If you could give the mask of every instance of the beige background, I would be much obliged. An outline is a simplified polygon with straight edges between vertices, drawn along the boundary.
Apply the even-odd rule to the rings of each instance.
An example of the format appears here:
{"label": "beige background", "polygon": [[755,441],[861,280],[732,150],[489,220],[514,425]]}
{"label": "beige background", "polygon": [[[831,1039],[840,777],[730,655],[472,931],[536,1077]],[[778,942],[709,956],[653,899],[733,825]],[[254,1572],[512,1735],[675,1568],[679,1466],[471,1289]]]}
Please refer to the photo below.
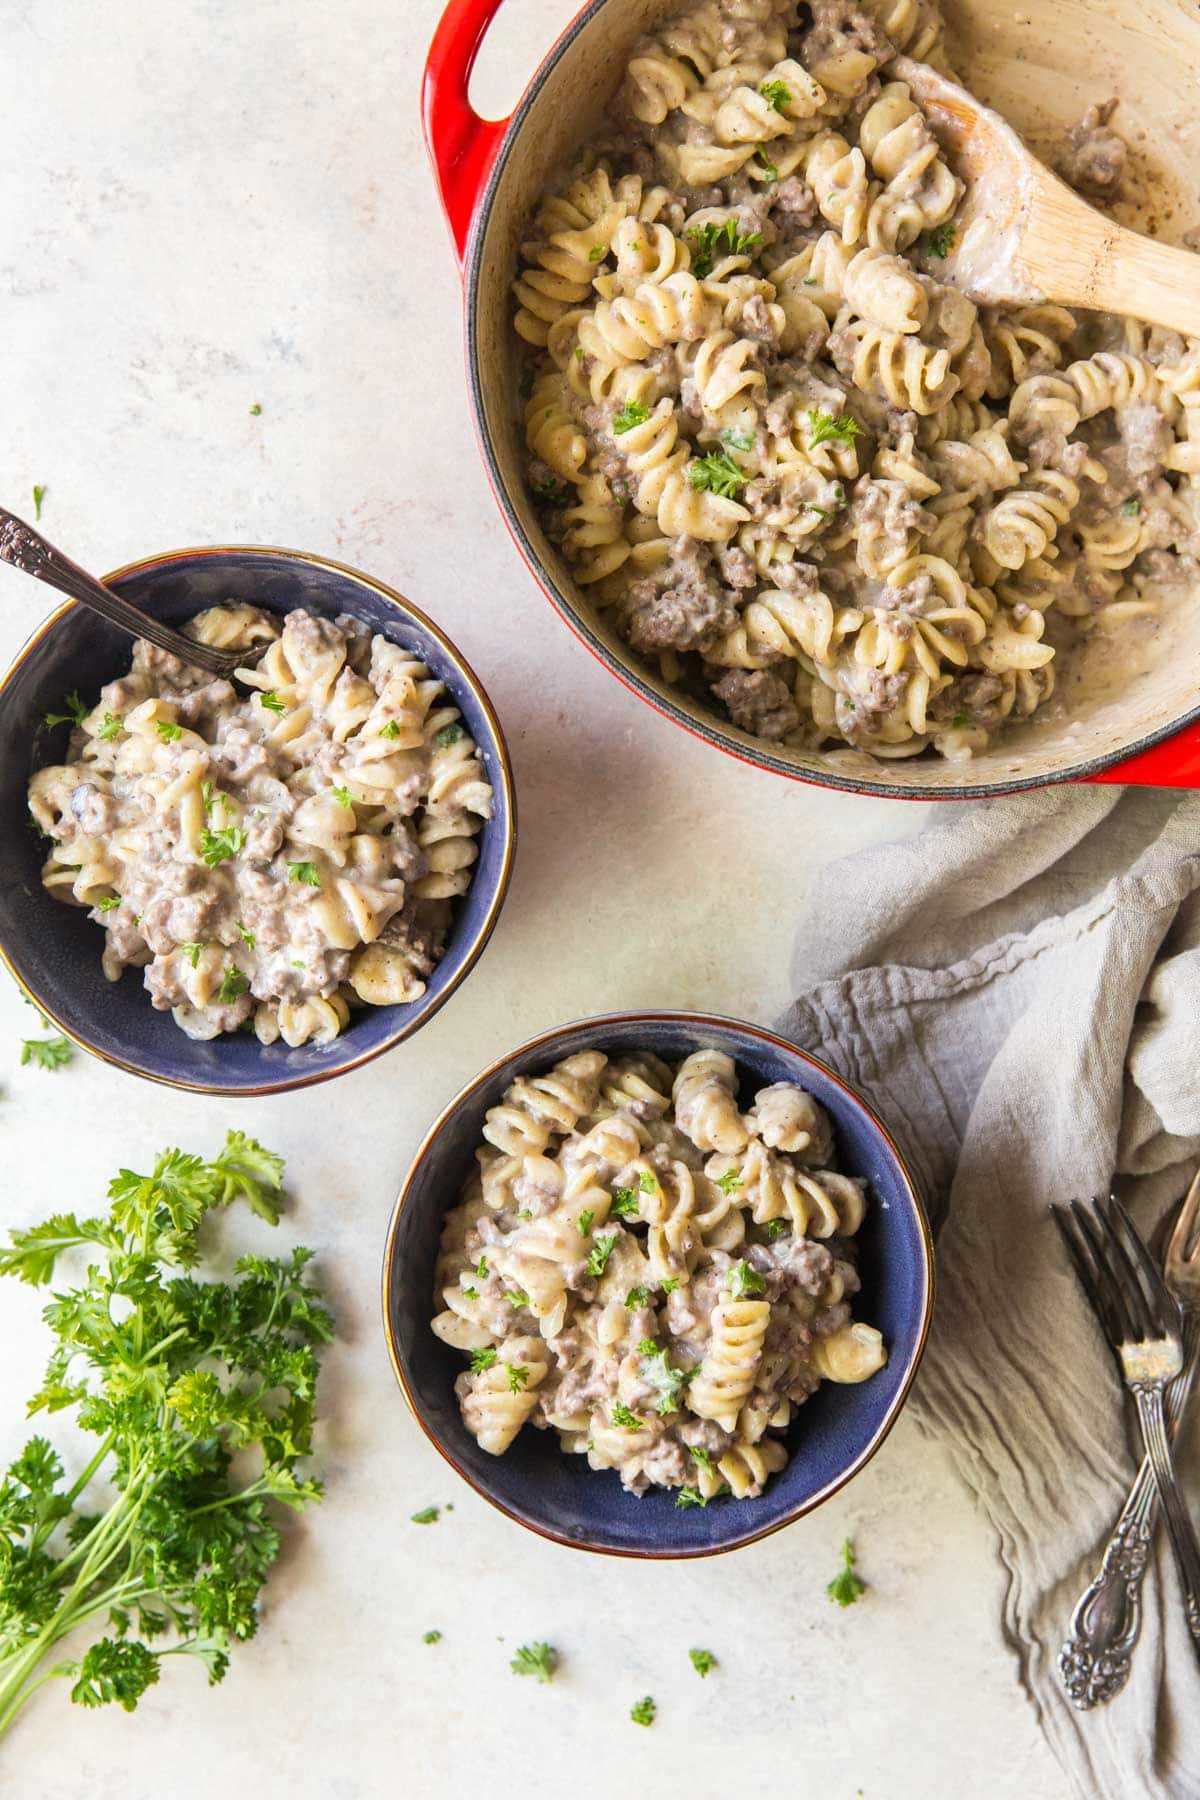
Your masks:
{"label": "beige background", "polygon": [[[1063,1790],[1001,1644],[995,1546],[937,1450],[903,1419],[874,1465],[823,1511],[756,1548],[703,1565],[645,1567],[568,1554],[518,1531],[460,1486],[407,1417],[388,1368],[378,1321],[377,1266],[391,1199],[424,1125],[467,1076],[524,1035],[581,1013],[641,1004],[697,1005],[770,1021],[790,996],[789,940],[814,869],[833,856],[917,827],[921,810],[795,788],[709,752],[633,700],[566,634],[519,563],[488,494],[466,421],[457,279],[417,132],[419,68],[441,1],[311,0],[0,0],[7,77],[0,149],[0,333],[5,352],[0,461],[5,501],[19,508],[45,483],[44,528],[95,569],[186,542],[274,541],[346,558],[398,585],[445,624],[489,684],[514,751],[522,817],[517,875],[494,943],[460,995],[415,1041],[365,1071],[307,1094],[236,1106],[153,1089],[82,1057],[55,1075],[16,1065],[34,1017],[6,984],[0,996],[0,1130],[4,1224],[99,1201],[109,1175],[171,1143],[211,1150],[232,1122],[288,1155],[295,1206],[278,1235],[315,1244],[343,1327],[322,1390],[326,1504],[291,1531],[258,1636],[212,1693],[197,1667],[172,1667],[134,1715],[72,1711],[60,1690],[43,1693],[5,1746],[4,1792],[14,1800],[186,1800],[251,1789],[266,1800],[358,1800],[392,1791],[419,1796],[687,1791],[700,1797],[772,1783],[829,1800],[924,1800],[982,1791],[991,1800],[1051,1800]],[[0,1295],[0,1451],[14,1451],[47,1343],[34,1293],[11,1284]],[[487,94],[504,106],[571,11],[570,0],[510,0],[485,52]],[[0,653],[7,660],[49,604],[23,577],[0,571]],[[823,1595],[844,1534],[853,1534],[871,1594],[844,1614]],[[506,1666],[516,1644],[547,1637],[565,1659],[553,1687],[515,1681]],[[702,1686],[686,1659],[696,1643],[713,1649],[722,1665]],[[660,1708],[652,1731],[628,1723],[629,1704],[649,1691]],[[424,1530],[408,1522],[417,1507],[452,1501],[455,1510]]]}

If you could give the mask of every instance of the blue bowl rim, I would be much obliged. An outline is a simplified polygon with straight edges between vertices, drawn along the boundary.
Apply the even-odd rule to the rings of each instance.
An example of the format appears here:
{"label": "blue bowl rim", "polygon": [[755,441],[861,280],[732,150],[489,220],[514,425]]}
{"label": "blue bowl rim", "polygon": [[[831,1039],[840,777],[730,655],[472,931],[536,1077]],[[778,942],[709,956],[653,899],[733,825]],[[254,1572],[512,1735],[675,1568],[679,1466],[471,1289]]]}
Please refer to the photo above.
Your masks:
{"label": "blue bowl rim", "polygon": [[[428,1129],[415,1153],[391,1213],[383,1254],[381,1289],[383,1328],[391,1365],[406,1405],[424,1435],[460,1478],[499,1512],[543,1539],[589,1553],[636,1560],[681,1561],[726,1554],[775,1534],[831,1498],[871,1460],[889,1434],[907,1398],[927,1344],[935,1300],[936,1270],[932,1233],[916,1181],[891,1132],[858,1091],[824,1061],[764,1027],[732,1016],[670,1009],[623,1011],[583,1017],[544,1031],[495,1058],[455,1094]],[[502,1502],[463,1467],[426,1420],[406,1380],[390,1315],[389,1288],[400,1218],[417,1173],[443,1129],[461,1106],[505,1064],[532,1051],[551,1051],[557,1040],[586,1026],[602,1041],[605,1030],[615,1026],[678,1024],[700,1032],[733,1028],[794,1057],[818,1070],[864,1114],[888,1150],[903,1181],[918,1227],[924,1283],[924,1300],[916,1341],[902,1382],[866,1446],[843,1471],[773,1524],[746,1530],[724,1544],[691,1548],[618,1548],[605,1546],[534,1523]]]}
{"label": "blue bowl rim", "polygon": [[[0,939],[0,963],[46,1019],[79,1048],[124,1072],[163,1086],[225,1098],[257,1098],[313,1086],[351,1072],[396,1047],[434,1017],[457,990],[477,962],[493,932],[508,889],[514,864],[517,826],[516,798],[510,753],[498,715],[480,679],[458,647],[431,618],[396,589],[350,565],[318,554],[270,545],[226,544],[180,548],[130,562],[99,578],[107,585],[166,565],[228,555],[278,557],[341,574],[388,601],[435,639],[464,677],[493,734],[504,789],[506,828],[500,871],[491,904],[475,936],[444,989],[421,1015],[399,1025],[377,1045],[337,1067],[272,1080],[250,1087],[229,1087],[216,1083],[184,1080],[125,1061],[89,1041],[84,1027],[62,1020],[52,1003],[33,991],[18,971],[4,944]],[[81,603],[70,599],[37,625],[0,679],[0,704],[23,663],[64,617],[80,609]]]}

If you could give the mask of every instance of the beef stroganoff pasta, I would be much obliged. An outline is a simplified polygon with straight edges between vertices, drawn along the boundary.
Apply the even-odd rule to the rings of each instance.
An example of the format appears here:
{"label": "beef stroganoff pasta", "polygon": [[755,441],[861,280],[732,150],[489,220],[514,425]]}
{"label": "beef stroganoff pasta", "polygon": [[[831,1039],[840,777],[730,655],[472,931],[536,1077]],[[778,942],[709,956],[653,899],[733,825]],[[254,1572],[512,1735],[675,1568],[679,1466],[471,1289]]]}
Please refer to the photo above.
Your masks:
{"label": "beef stroganoff pasta", "polygon": [[[760,738],[808,749],[848,744],[883,757],[980,752],[1004,721],[1030,716],[1054,690],[1055,657],[1088,632],[1111,632],[1154,611],[1164,581],[1199,575],[1200,347],[1169,331],[1049,304],[980,309],[943,279],[961,188],[890,59],[899,51],[947,68],[939,14],[925,0],[696,0],[636,44],[608,126],[531,218],[514,288],[531,482],[545,528],[596,605],[649,663]],[[1069,135],[1060,166],[1092,199],[1114,197],[1125,149],[1097,107]]]}
{"label": "beef stroganoff pasta", "polygon": [[779,1434],[822,1379],[843,1383],[864,1381],[887,1361],[879,1331],[851,1319],[849,1301],[859,1288],[852,1244],[866,1206],[864,1182],[833,1171],[832,1125],[822,1108],[800,1087],[782,1083],[762,1088],[745,1114],[739,1110],[736,1066],[724,1052],[702,1048],[673,1069],[653,1055],[573,1054],[542,1075],[518,1078],[486,1116],[476,1172],[445,1222],[437,1271],[433,1331],[471,1360],[455,1384],[465,1424],[486,1451],[502,1455],[526,1423],[557,1431],[564,1451],[586,1456],[592,1469],[616,1469],[627,1489],[676,1488],[683,1504],[702,1504],[727,1488],[737,1498],[754,1497],[788,1458]]}
{"label": "beef stroganoff pasta", "polygon": [[466,891],[492,794],[476,747],[442,685],[424,664],[348,615],[331,621],[301,609],[279,618],[247,605],[210,608],[184,628],[197,641],[231,649],[268,644],[261,660],[237,673],[248,694],[138,639],[129,674],[105,686],[95,707],[76,706],[67,762],[41,767],[29,785],[33,821],[53,841],[42,879],[55,897],[85,908],[106,933],[103,970],[114,981],[127,966],[141,967],[154,1007],[168,1009],[189,1037],[204,1039],[251,1026],[262,1042],[326,1042],[342,1031],[356,1003],[381,1005],[417,1000],[445,945],[453,899]]}

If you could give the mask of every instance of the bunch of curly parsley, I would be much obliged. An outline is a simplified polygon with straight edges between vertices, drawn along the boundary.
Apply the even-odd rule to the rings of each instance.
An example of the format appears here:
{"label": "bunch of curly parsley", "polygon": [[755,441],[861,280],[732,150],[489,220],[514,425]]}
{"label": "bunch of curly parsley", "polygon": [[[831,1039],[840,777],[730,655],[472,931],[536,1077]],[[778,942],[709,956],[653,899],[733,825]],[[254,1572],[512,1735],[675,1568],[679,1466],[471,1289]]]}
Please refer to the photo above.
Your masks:
{"label": "bunch of curly parsley", "polygon": [[[162,1153],[149,1177],[123,1169],[110,1185],[108,1216],[81,1220],[65,1212],[14,1236],[0,1255],[0,1271],[39,1286],[51,1282],[63,1253],[82,1250],[88,1262],[81,1285],[55,1292],[43,1315],[58,1341],[29,1413],[74,1410],[77,1426],[100,1441],[72,1481],[46,1438],[32,1437],[0,1483],[0,1734],[46,1681],[68,1679],[73,1700],[89,1707],[113,1701],[131,1712],[168,1656],[195,1655],[215,1684],[226,1672],[230,1644],[256,1631],[256,1600],[281,1545],[272,1502],[296,1509],[321,1496],[320,1483],[296,1471],[311,1449],[318,1347],[332,1337],[333,1321],[305,1270],[313,1252],[297,1247],[286,1260],[244,1255],[232,1281],[198,1281],[199,1232],[207,1214],[240,1199],[273,1225],[278,1219],[283,1161],[238,1131],[211,1162],[173,1149]],[[103,1620],[102,1634],[76,1660],[55,1660],[55,1646],[79,1627]],[[99,1481],[116,1497],[94,1511],[87,1501]]]}

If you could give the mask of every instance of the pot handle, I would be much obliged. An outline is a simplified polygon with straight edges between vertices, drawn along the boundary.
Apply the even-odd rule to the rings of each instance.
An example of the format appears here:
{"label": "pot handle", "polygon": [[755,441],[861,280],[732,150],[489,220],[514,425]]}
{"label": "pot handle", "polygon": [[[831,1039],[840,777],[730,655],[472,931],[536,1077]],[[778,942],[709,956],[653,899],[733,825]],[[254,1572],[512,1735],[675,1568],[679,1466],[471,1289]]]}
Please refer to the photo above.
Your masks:
{"label": "pot handle", "polygon": [[1097,774],[1082,778],[1088,782],[1103,784],[1128,784],[1154,787],[1200,789],[1200,721],[1193,723],[1159,744]]}
{"label": "pot handle", "polygon": [[422,108],[425,140],[460,266],[463,261],[477,203],[509,122],[484,120],[473,110],[468,97],[469,81],[481,43],[503,0],[449,0],[429,49],[423,77]]}

